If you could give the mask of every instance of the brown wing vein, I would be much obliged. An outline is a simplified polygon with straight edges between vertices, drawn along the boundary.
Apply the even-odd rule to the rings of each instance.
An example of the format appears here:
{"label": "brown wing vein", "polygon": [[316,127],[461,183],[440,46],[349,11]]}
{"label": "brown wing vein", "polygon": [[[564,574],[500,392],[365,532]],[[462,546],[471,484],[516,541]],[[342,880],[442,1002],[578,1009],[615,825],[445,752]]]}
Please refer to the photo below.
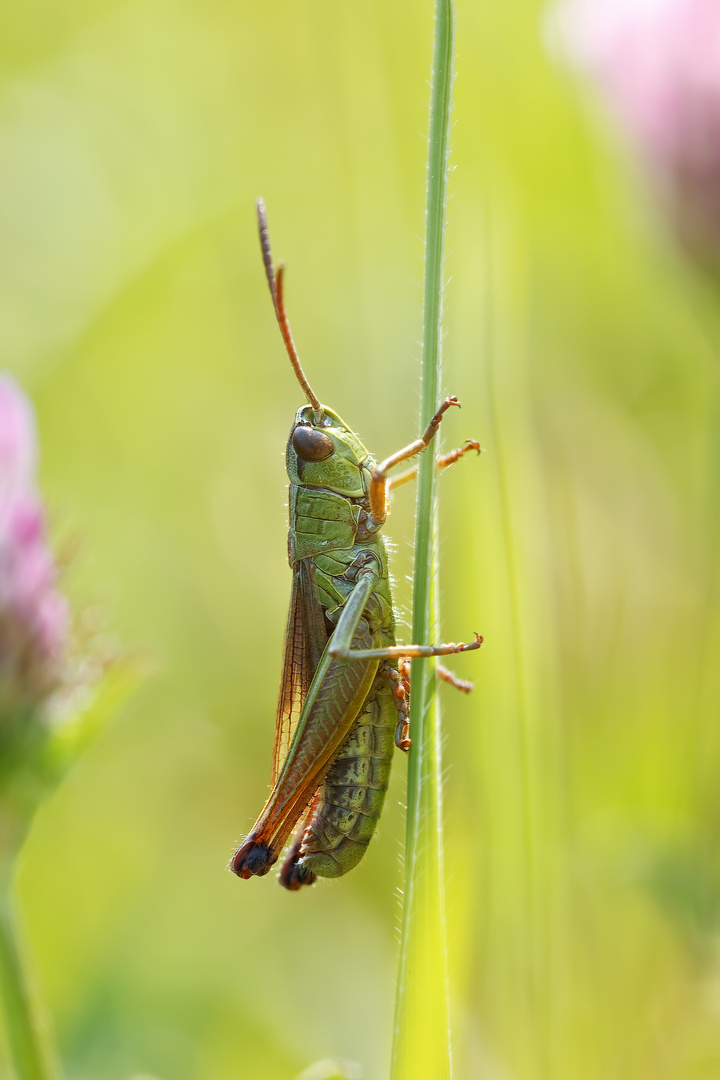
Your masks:
{"label": "brown wing vein", "polygon": [[311,559],[300,561],[294,571],[285,642],[284,658],[276,716],[271,783],[274,787],[288,753],[307,693],[327,640],[321,605],[315,596]]}

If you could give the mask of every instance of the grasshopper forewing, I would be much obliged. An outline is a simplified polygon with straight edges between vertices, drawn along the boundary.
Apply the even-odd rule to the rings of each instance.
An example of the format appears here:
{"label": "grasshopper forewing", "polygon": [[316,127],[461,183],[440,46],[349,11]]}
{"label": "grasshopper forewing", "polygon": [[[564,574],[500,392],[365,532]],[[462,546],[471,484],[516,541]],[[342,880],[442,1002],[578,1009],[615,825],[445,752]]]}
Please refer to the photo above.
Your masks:
{"label": "grasshopper forewing", "polygon": [[[256,823],[232,859],[230,868],[242,879],[266,874],[277,860],[295,827],[299,827],[280,874],[281,883],[293,891],[321,876],[338,877],[352,868],[362,857],[376,827],[386,793],[394,747],[409,749],[407,688],[402,659],[415,656],[435,656],[478,649],[483,640],[478,634],[470,644],[397,645],[386,548],[380,532],[388,513],[389,470],[421,452],[432,441],[445,411],[459,401],[447,397],[421,437],[377,465],[354,431],[314,395],[301,366],[284,308],[282,267],[273,267],[264,203],[258,199],[257,208],[262,255],[275,312],[291,363],[308,402],[298,410],[289,436],[286,458],[289,481],[289,560],[293,577],[275,729],[271,793]],[[471,442],[439,460],[445,466],[479,444]]]}

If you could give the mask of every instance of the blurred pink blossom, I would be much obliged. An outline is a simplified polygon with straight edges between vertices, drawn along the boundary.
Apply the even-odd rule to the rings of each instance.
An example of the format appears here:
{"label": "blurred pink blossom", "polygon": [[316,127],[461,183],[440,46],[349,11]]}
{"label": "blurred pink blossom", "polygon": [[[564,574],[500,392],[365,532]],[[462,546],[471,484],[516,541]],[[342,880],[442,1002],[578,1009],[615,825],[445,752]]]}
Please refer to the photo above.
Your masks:
{"label": "blurred pink blossom", "polygon": [[9,376],[0,376],[0,722],[7,711],[38,704],[59,684],[68,628],[69,611],[65,599],[55,588],[56,570],[53,558],[46,544],[43,507],[35,487],[37,443],[33,412],[29,402],[15,382]]}
{"label": "blurred pink blossom", "polygon": [[720,0],[568,0],[558,8],[557,25],[572,60],[592,76],[638,149],[666,205],[679,237],[695,255],[720,257]]}

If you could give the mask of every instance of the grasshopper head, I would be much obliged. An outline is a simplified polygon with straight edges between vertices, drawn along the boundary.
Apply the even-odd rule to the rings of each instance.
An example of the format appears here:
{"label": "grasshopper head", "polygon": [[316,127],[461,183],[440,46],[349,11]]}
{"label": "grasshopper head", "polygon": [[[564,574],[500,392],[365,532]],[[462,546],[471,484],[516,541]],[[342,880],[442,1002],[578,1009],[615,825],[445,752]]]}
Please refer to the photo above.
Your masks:
{"label": "grasshopper head", "polygon": [[286,457],[288,476],[293,484],[327,489],[350,498],[361,498],[367,494],[370,477],[374,464],[367,450],[356,435],[335,412],[323,405],[317,413],[310,404],[298,409],[288,442]]}

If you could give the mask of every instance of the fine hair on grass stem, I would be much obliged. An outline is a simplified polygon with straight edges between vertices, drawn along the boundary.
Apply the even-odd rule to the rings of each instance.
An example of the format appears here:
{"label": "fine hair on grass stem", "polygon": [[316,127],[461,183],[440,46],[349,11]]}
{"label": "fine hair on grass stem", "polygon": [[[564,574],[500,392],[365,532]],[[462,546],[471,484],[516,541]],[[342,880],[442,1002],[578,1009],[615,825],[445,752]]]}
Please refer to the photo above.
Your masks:
{"label": "fine hair on grass stem", "polygon": [[[419,1075],[448,1080],[452,1074],[447,975],[447,936],[444,891],[441,738],[435,671],[427,659],[412,660],[411,726],[413,746],[408,765],[407,826],[401,940],[392,1047],[391,1080],[415,1080]],[[421,425],[426,425],[437,409],[440,380],[443,260],[454,47],[454,16],[452,0],[436,0],[428,150],[422,364]],[[412,641],[431,641],[436,619],[437,538],[434,459],[427,453],[419,461],[415,542]]]}

